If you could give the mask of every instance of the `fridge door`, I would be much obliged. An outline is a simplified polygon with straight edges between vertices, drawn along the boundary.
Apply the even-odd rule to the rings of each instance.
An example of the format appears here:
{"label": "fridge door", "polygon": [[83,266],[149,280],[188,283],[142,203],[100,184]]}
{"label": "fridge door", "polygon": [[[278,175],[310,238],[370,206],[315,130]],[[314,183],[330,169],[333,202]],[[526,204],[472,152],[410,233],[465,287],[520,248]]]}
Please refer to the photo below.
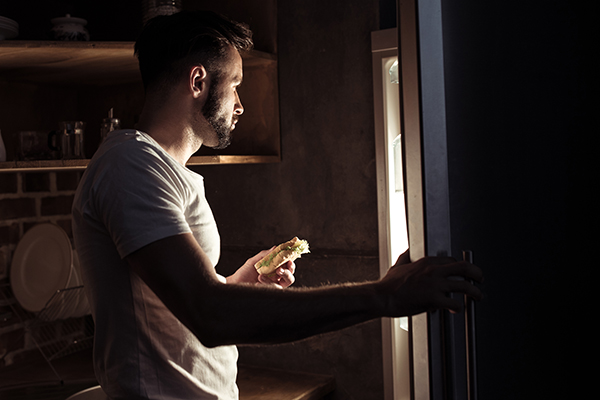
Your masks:
{"label": "fridge door", "polygon": [[[409,244],[412,259],[416,260],[424,256],[459,256],[451,254],[450,215],[448,177],[448,161],[446,141],[446,116],[442,19],[441,0],[397,0],[398,19],[399,67],[401,105],[399,109],[404,152],[405,190]],[[465,325],[473,318],[465,319],[465,315],[439,311],[411,317],[413,399],[418,400],[430,400],[475,399],[476,393],[469,390],[474,388],[473,373],[468,364],[467,341],[473,335],[466,335]]]}

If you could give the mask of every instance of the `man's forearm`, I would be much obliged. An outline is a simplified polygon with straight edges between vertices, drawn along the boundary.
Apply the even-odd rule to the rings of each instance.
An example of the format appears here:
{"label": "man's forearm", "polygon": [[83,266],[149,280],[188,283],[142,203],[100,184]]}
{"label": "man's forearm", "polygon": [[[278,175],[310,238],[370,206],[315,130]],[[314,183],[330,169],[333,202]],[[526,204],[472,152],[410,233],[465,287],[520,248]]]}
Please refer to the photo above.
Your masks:
{"label": "man's forearm", "polygon": [[185,234],[158,241],[129,256],[129,264],[180,321],[186,325],[207,347],[228,344],[273,343],[295,340],[344,327],[381,316],[384,303],[375,289],[376,283],[350,284],[329,286],[309,289],[282,289],[260,284],[236,284],[224,283],[215,272],[203,251],[199,248],[191,235]]}
{"label": "man's forearm", "polygon": [[288,289],[284,290],[254,285],[216,285],[211,289],[199,294],[195,305],[189,305],[197,310],[190,324],[194,332],[206,346],[213,346],[227,344],[251,344],[288,342],[339,329],[382,316],[385,303],[376,288],[377,283],[364,283],[360,284],[348,284],[306,289]]}
{"label": "man's forearm", "polygon": [[449,297],[448,293],[461,293],[481,299],[481,291],[466,280],[459,281],[447,279],[452,276],[460,276],[477,281],[482,279],[481,270],[472,264],[442,257],[426,258],[411,263],[409,257],[402,257],[388,272],[384,278],[376,282],[336,285],[305,289],[277,289],[268,285],[228,284],[218,277],[208,258],[190,234],[182,234],[155,242],[130,255],[127,259],[131,267],[157,295],[176,317],[190,329],[206,346],[251,343],[275,343],[295,340],[345,327],[382,316],[394,317],[417,314],[426,311],[443,308],[458,311],[461,303]]}

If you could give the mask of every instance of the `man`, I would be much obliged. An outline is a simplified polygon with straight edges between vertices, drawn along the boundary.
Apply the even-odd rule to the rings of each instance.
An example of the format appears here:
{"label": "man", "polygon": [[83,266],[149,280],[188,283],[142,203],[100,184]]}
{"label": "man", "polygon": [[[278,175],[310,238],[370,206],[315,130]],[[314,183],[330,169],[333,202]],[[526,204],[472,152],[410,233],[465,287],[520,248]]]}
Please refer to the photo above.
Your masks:
{"label": "man", "polygon": [[147,97],[137,129],[112,132],[91,160],[78,189],[73,206],[74,237],[96,326],[94,350],[95,371],[101,385],[111,399],[237,399],[238,393],[235,382],[237,353],[234,344],[286,342],[338,329],[375,318],[403,316],[440,308],[458,310],[460,306],[446,295],[450,292],[457,292],[480,298],[480,290],[467,282],[446,279],[457,275],[480,281],[482,272],[474,265],[443,258],[426,258],[411,264],[405,254],[381,281],[356,284],[334,285],[311,289],[285,289],[294,282],[294,264],[288,261],[271,279],[259,276],[253,266],[268,250],[251,258],[230,277],[220,277],[213,269],[219,258],[219,235],[213,216],[204,196],[203,177],[185,168],[185,163],[202,145],[219,148],[229,144],[232,131],[243,110],[237,91],[243,77],[241,51],[251,49],[251,32],[245,27],[212,13],[183,12],[172,16],[156,18],[147,24],[135,45]]}

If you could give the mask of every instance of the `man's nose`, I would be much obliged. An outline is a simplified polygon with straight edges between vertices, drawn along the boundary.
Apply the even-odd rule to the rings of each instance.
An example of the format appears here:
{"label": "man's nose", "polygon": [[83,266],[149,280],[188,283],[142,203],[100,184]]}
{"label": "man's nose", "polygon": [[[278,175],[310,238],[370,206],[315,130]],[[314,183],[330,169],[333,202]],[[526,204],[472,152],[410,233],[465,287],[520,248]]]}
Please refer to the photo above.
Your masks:
{"label": "man's nose", "polygon": [[234,108],[234,112],[236,115],[240,115],[243,114],[244,110],[244,108],[242,104],[238,93],[236,91],[236,102]]}

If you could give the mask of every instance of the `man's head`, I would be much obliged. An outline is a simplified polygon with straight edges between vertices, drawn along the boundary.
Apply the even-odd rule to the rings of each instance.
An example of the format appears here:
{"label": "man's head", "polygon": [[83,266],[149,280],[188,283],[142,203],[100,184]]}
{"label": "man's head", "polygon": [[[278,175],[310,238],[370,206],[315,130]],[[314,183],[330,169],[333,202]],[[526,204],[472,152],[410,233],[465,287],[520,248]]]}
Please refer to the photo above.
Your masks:
{"label": "man's head", "polygon": [[230,144],[232,131],[239,116],[243,110],[237,91],[242,79],[242,65],[241,52],[251,50],[253,44],[250,31],[247,26],[230,20],[223,16],[212,12],[196,11],[185,11],[173,15],[156,17],[146,24],[135,45],[135,53],[138,57],[141,75],[147,94],[155,100],[168,101],[171,93],[183,93],[173,91],[185,85],[192,99],[201,99],[192,103],[197,109],[189,114],[194,119],[190,125],[191,131],[200,140],[200,144],[215,148],[224,148]]}
{"label": "man's head", "polygon": [[146,90],[159,90],[167,89],[189,72],[190,68],[196,65],[202,65],[212,77],[218,79],[224,61],[230,46],[239,52],[251,50],[253,46],[252,33],[246,25],[235,22],[217,13],[205,11],[184,11],[172,15],[155,17],[145,25],[135,45],[135,53],[138,58],[143,83]]}

